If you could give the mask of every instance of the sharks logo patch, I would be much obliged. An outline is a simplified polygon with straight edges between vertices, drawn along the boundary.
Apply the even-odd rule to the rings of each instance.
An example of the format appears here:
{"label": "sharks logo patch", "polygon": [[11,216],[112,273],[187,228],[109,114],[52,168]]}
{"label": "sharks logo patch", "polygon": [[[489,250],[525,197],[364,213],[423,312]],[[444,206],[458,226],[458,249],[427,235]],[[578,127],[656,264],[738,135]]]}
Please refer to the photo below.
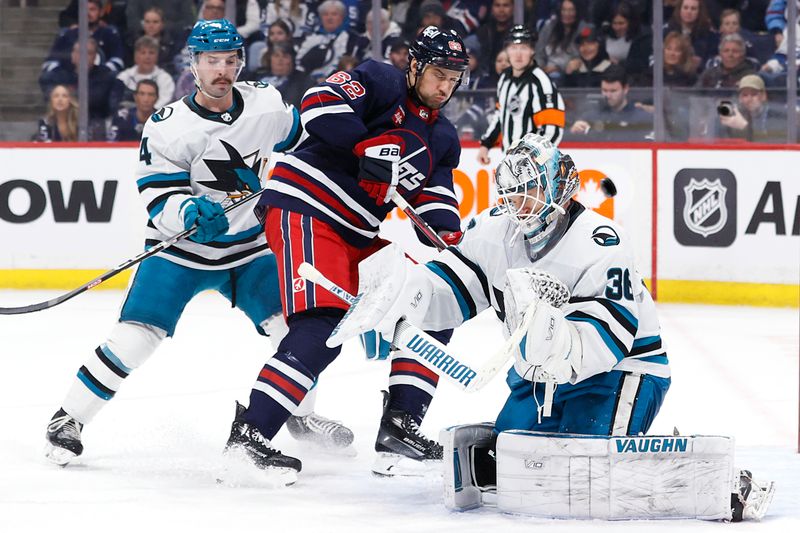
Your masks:
{"label": "sharks logo patch", "polygon": [[614,246],[620,244],[620,239],[618,234],[612,227],[605,225],[595,228],[592,234],[592,239],[598,246]]}

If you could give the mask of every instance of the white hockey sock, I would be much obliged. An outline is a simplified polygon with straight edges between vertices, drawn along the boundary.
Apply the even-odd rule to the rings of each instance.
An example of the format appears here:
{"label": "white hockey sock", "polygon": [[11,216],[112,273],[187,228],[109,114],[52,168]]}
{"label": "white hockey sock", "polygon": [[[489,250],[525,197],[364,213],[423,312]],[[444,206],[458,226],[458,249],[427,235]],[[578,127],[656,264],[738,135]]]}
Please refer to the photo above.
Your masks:
{"label": "white hockey sock", "polygon": [[73,383],[61,406],[71,416],[83,424],[88,424],[116,393],[124,380],[132,371],[146,361],[166,336],[166,332],[158,328],[140,323],[120,322],[113,329],[106,342],[100,345],[79,370]]}

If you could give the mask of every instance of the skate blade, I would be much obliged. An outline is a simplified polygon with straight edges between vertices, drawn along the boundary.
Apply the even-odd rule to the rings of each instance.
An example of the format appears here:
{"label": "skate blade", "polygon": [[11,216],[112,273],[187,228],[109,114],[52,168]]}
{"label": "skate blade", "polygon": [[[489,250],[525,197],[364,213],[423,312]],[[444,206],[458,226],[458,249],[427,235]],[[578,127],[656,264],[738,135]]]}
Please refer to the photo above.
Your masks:
{"label": "skate blade", "polygon": [[439,460],[417,460],[398,454],[383,452],[378,452],[377,456],[372,468],[372,473],[379,476],[390,477],[396,476],[405,477],[430,477],[442,474],[443,461]]}
{"label": "skate blade", "polygon": [[297,482],[297,472],[290,468],[276,467],[260,468],[254,465],[245,452],[237,448],[232,448],[223,453],[223,465],[217,476],[217,483],[232,487],[280,488],[292,485]]}
{"label": "skate blade", "polygon": [[60,447],[55,446],[50,443],[45,444],[44,456],[52,463],[59,466],[65,466],[74,460],[77,456],[74,452]]}
{"label": "skate blade", "polygon": [[752,494],[749,500],[745,505],[743,512],[743,520],[748,520],[759,521],[765,516],[770,505],[774,497],[775,489],[775,482],[770,482],[764,487],[759,489],[760,492],[755,499]]}

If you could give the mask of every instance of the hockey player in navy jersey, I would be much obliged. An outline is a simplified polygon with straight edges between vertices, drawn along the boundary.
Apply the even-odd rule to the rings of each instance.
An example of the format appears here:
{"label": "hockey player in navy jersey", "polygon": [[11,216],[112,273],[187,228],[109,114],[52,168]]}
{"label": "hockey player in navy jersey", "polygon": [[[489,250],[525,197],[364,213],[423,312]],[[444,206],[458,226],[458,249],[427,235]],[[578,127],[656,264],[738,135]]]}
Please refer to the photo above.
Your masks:
{"label": "hockey player in navy jersey", "polygon": [[[341,351],[326,347],[325,341],[348,307],[333,295],[298,276],[297,267],[305,260],[348,291],[357,289],[357,263],[387,243],[378,238],[379,225],[394,206],[391,201],[395,190],[409,201],[433,228],[448,238],[457,238],[461,223],[451,175],[460,157],[460,146],[454,126],[439,112],[467,75],[468,58],[461,40],[455,33],[428,26],[410,49],[410,66],[405,74],[388,65],[369,60],[349,72],[336,72],[322,84],[307,91],[302,102],[302,123],[309,136],[300,147],[277,164],[258,207],[265,211],[267,239],[277,258],[282,302],[289,328],[275,355],[264,366],[251,393],[249,407],[235,419],[228,447],[238,448],[268,474],[283,475],[289,483],[302,466],[299,460],[282,454],[269,443],[321,373]],[[419,425],[435,390],[437,376],[411,359],[396,358],[392,361],[389,392],[376,444],[379,456],[373,470],[382,474],[394,474],[405,468],[424,470],[424,460],[441,460],[441,446],[419,433]],[[439,335],[446,341],[450,332]]]}
{"label": "hockey player in navy jersey", "polygon": [[[302,131],[297,110],[283,102],[277,90],[263,83],[235,82],[244,64],[243,40],[231,23],[225,20],[199,21],[188,38],[197,92],[162,108],[147,121],[143,131],[136,174],[139,193],[148,211],[145,246],[150,247],[196,224],[197,233],[141,263],[130,284],[117,325],[78,371],[70,390],[48,426],[46,454],[54,463],[65,464],[83,452],[81,429],[112,399],[128,374],[145,362],[163,340],[172,335],[187,303],[200,291],[216,289],[247,315],[261,334],[286,332],[278,292],[276,261],[267,244],[262,224],[247,206],[223,213],[223,206],[261,189],[259,174],[273,150],[283,151],[297,144]],[[311,413],[311,406],[294,418],[289,426],[296,438],[307,439],[316,431],[346,447],[354,437],[350,429]]]}

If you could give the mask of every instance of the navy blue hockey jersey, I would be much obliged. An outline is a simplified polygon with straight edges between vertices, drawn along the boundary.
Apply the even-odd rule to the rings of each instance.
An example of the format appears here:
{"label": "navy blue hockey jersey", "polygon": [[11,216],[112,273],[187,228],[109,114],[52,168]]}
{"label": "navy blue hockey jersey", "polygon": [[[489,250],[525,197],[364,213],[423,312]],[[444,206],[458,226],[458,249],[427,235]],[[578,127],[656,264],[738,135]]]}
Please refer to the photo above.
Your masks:
{"label": "navy blue hockey jersey", "polygon": [[377,236],[380,224],[393,207],[393,203],[378,206],[358,184],[359,159],[353,153],[354,146],[361,141],[387,132],[403,138],[398,191],[436,231],[457,231],[460,227],[458,204],[453,188],[452,172],[459,162],[460,145],[455,128],[446,118],[427,108],[416,106],[408,96],[405,74],[393,66],[369,60],[351,71],[335,73],[323,83],[306,91],[301,107],[301,121],[309,137],[291,154],[277,163],[259,205],[277,207],[318,218],[329,224],[348,242],[358,247],[365,247]]}

